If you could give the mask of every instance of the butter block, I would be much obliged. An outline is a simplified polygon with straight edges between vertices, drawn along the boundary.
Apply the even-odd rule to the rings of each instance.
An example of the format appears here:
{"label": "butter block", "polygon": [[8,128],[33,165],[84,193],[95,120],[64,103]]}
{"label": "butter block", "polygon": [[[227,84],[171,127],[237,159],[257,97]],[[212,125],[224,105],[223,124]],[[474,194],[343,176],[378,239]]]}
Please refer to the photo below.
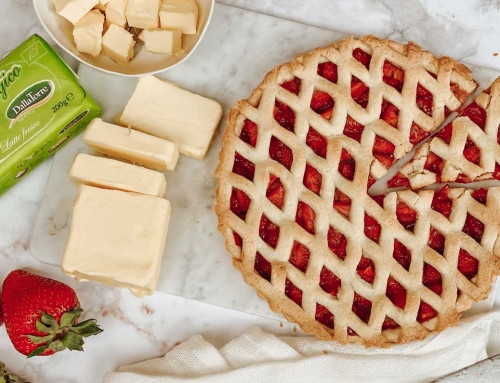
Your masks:
{"label": "butter block", "polygon": [[153,76],[146,76],[139,79],[135,90],[120,118],[120,123],[146,133],[171,141],[177,145],[181,153],[194,158],[203,159],[207,152],[222,116],[222,108],[220,104],[213,100],[192,93],[170,83],[161,80]]}
{"label": "butter block", "polygon": [[109,27],[111,24],[115,24],[120,27],[125,28],[127,24],[127,20],[125,15],[125,11],[129,0],[110,0],[106,6],[106,22]]}
{"label": "butter block", "polygon": [[75,158],[69,172],[70,179],[78,185],[83,184],[102,188],[133,192],[161,197],[165,195],[167,184],[165,177],[162,173],[134,165],[107,158],[94,156],[83,153],[79,153]]}
{"label": "butter block", "polygon": [[115,24],[111,24],[103,37],[102,53],[122,65],[128,65],[134,54],[135,41],[132,34],[131,34],[124,29]]}
{"label": "butter block", "polygon": [[197,3],[193,0],[162,0],[160,8],[160,24],[162,29],[180,29],[183,34],[197,34],[198,10]]}
{"label": "butter block", "polygon": [[180,53],[181,49],[181,38],[182,34],[180,30],[176,29],[177,30],[144,30],[140,33],[139,37],[145,44],[146,50],[153,53],[166,54],[171,54],[176,55]]}
{"label": "butter block", "polygon": [[61,265],[63,272],[81,281],[93,281],[117,287],[128,288],[137,296],[151,295],[156,289],[170,219],[171,207],[169,200],[152,196],[114,190],[109,190],[83,185],[79,188],[73,211],[69,234]]}
{"label": "butter block", "polygon": [[137,28],[146,29],[157,29],[159,26],[159,18],[160,4],[161,0],[129,0],[126,11],[126,16],[129,26]]}
{"label": "butter block", "polygon": [[102,47],[102,36],[104,25],[104,15],[98,10],[93,10],[88,13],[81,19],[76,24],[73,31],[74,40],[78,51],[80,52],[89,54],[95,57],[100,54]]}
{"label": "butter block", "polygon": [[57,13],[71,22],[71,23],[75,24],[90,11],[98,4],[99,4],[99,0],[53,0],[54,5]]}
{"label": "butter block", "polygon": [[91,148],[101,153],[124,159],[129,161],[150,168],[174,171],[179,158],[179,151],[175,144],[166,140],[133,130],[104,122],[100,119],[94,119],[85,132],[83,139],[86,144]]}

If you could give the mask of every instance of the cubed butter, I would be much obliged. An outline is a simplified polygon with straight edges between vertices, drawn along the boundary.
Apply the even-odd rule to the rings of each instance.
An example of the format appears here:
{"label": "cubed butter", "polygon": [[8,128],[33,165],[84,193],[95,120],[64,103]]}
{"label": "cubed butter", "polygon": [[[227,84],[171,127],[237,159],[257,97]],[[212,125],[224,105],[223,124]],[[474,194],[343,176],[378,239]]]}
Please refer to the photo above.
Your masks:
{"label": "cubed butter", "polygon": [[126,11],[126,15],[128,22],[129,26],[136,28],[147,29],[157,29],[159,26],[159,13],[161,0],[129,0]]}
{"label": "cubed butter", "polygon": [[127,65],[134,56],[134,51],[135,41],[132,34],[131,34],[124,29],[115,24],[111,24],[103,37],[102,53],[122,65]]}
{"label": "cubed butter", "polygon": [[84,142],[91,148],[101,153],[124,159],[129,161],[150,168],[174,171],[179,158],[179,151],[175,144],[166,140],[133,130],[104,122],[100,119],[94,119],[87,128],[83,137]]}
{"label": "cubed butter", "polygon": [[160,10],[160,24],[162,29],[180,29],[183,34],[197,34],[198,10],[197,3],[193,0],[162,0]]}
{"label": "cubed butter", "polygon": [[139,37],[145,44],[146,50],[153,53],[167,54],[171,54],[176,55],[181,52],[181,36],[182,34],[180,30],[176,29],[177,30],[144,30],[140,33]]}
{"label": "cubed butter", "polygon": [[83,184],[108,189],[114,189],[123,191],[127,191],[162,197],[166,191],[167,183],[165,177],[162,173],[142,167],[119,161],[107,158],[94,156],[83,153],[78,153],[70,169],[69,175],[71,180],[78,185]]}
{"label": "cubed butter", "polygon": [[61,266],[64,273],[83,281],[89,280],[117,287],[129,288],[136,296],[151,295],[156,289],[168,228],[171,210],[170,201],[158,197],[114,190],[109,190],[83,185],[79,189],[73,211],[69,234]]}
{"label": "cubed butter", "polygon": [[53,0],[54,5],[56,9],[56,13],[70,21],[71,23],[75,24],[99,3],[99,0]]}
{"label": "cubed butter", "polygon": [[102,47],[102,36],[104,25],[104,15],[98,10],[93,10],[88,13],[81,19],[77,22],[74,28],[73,33],[74,40],[78,51],[80,52],[89,54],[95,57],[100,54]]}
{"label": "cubed butter", "polygon": [[127,24],[127,20],[125,15],[125,11],[127,6],[128,0],[110,0],[106,6],[106,22],[109,27],[111,24],[115,24],[120,27],[125,28]]}
{"label": "cubed butter", "polygon": [[171,141],[177,145],[181,153],[194,158],[203,159],[207,152],[222,116],[222,108],[220,104],[213,100],[192,93],[170,83],[161,80],[153,76],[146,76],[139,79],[137,86],[131,98],[128,102],[120,118],[120,123],[146,133]]}

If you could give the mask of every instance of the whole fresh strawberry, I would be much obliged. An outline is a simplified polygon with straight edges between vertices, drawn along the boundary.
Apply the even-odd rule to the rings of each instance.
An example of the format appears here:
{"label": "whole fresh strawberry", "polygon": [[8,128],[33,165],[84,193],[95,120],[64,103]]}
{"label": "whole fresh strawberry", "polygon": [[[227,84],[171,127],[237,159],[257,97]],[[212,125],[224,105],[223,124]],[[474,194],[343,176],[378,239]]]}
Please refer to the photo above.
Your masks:
{"label": "whole fresh strawberry", "polygon": [[84,337],[95,335],[102,331],[93,319],[78,323],[78,319],[83,310],[79,308],[79,301],[73,289],[63,283],[36,275],[22,270],[15,270],[8,275],[3,284],[1,301],[4,321],[8,335],[16,350],[29,357],[38,356],[47,356],[66,349],[83,351]]}

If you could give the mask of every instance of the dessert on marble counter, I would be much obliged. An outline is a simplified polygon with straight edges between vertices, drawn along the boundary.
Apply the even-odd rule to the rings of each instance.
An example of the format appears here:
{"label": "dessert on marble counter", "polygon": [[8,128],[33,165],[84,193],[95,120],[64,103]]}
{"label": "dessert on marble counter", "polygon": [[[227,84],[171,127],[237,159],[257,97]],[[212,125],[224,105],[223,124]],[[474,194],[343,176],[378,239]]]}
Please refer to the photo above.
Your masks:
{"label": "dessert on marble counter", "polygon": [[409,190],[379,196],[367,192],[376,180],[384,176],[396,161],[434,133],[450,113],[458,110],[476,87],[468,68],[447,57],[437,58],[412,43],[406,45],[367,36],[359,39],[349,38],[323,49],[317,49],[271,71],[247,100],[240,101],[230,113],[216,176],[219,181],[216,207],[220,230],[224,235],[235,266],[273,310],[283,313],[288,320],[299,323],[304,331],[326,339],[376,346],[384,346],[423,338],[432,331],[440,331],[458,321],[462,313],[475,301],[486,299],[491,289],[491,282],[500,272],[500,253],[496,245],[499,238],[500,188],[474,191],[446,187],[438,191],[413,192]]}

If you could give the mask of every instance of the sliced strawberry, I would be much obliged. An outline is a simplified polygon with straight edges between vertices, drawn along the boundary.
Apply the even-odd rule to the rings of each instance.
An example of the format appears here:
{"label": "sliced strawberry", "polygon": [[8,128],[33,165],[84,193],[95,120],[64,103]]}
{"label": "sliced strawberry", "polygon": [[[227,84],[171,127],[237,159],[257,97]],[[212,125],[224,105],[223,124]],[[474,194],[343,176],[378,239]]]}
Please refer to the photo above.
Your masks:
{"label": "sliced strawberry", "polygon": [[430,229],[430,233],[428,242],[428,246],[430,247],[437,252],[442,255],[444,254],[445,240],[445,236],[435,229],[435,228],[431,227]]}
{"label": "sliced strawberry", "polygon": [[475,190],[475,191],[471,193],[471,196],[477,201],[483,204],[484,205],[486,205],[487,195],[488,191],[486,189],[482,188],[481,189]]}
{"label": "sliced strawberry", "polygon": [[295,220],[302,228],[312,234],[316,233],[315,232],[315,221],[316,215],[313,209],[307,204],[301,201],[299,201],[297,208]]}
{"label": "sliced strawberry", "polygon": [[241,248],[242,248],[242,240],[241,236],[237,233],[233,231],[233,236],[236,247],[237,246]]}
{"label": "sliced strawberry", "polygon": [[389,141],[377,135],[374,142],[373,149],[373,153],[374,157],[378,160],[387,168],[388,168],[394,163],[395,159],[393,154],[396,146]]}
{"label": "sliced strawberry", "polygon": [[286,192],[283,184],[279,178],[272,174],[270,174],[270,181],[266,193],[267,198],[276,206],[280,209],[282,209]]}
{"label": "sliced strawberry", "polygon": [[269,220],[265,215],[262,215],[259,227],[259,235],[263,241],[273,248],[276,248],[279,237],[280,232],[280,228]]}
{"label": "sliced strawberry", "polygon": [[297,287],[287,278],[286,280],[285,287],[285,295],[290,299],[295,302],[298,306],[302,307],[302,290],[301,290]]}
{"label": "sliced strawberry", "polygon": [[318,75],[322,76],[328,80],[333,83],[337,83],[338,77],[338,69],[337,65],[329,61],[326,62],[322,63],[321,62],[318,66],[317,71]]}
{"label": "sliced strawberry", "polygon": [[495,165],[494,172],[492,173],[492,177],[496,179],[500,180],[500,166],[497,162]]}
{"label": "sliced strawberry", "polygon": [[389,188],[401,187],[405,187],[409,188],[410,187],[410,183],[409,179],[400,172],[397,172],[391,180],[389,180],[387,184]]}
{"label": "sliced strawberry", "polygon": [[361,49],[360,48],[356,48],[353,52],[353,57],[362,64],[368,69],[370,64],[371,59],[371,55],[365,52]]}
{"label": "sliced strawberry", "polygon": [[417,216],[417,212],[411,208],[406,204],[398,198],[396,209],[396,215],[398,220],[404,228],[410,231],[414,231],[414,227],[416,222]]}
{"label": "sliced strawberry", "polygon": [[425,113],[430,116],[432,116],[433,110],[433,96],[431,92],[430,92],[424,87],[418,83],[417,86],[417,94],[416,103],[420,110],[421,110]]}
{"label": "sliced strawberry", "polygon": [[366,213],[365,212],[364,221],[364,231],[365,235],[373,241],[377,243],[379,242],[380,235],[381,231],[381,225],[372,217]]}
{"label": "sliced strawberry", "polygon": [[248,119],[245,119],[243,127],[239,137],[241,140],[249,144],[254,147],[256,146],[257,136],[258,135],[257,126],[255,123]]}
{"label": "sliced strawberry", "polygon": [[395,238],[394,243],[393,257],[405,270],[409,271],[409,270],[411,263],[411,259],[412,259],[410,250],[404,245],[399,241]]}
{"label": "sliced strawberry", "polygon": [[290,132],[294,132],[295,119],[296,119],[295,113],[289,106],[282,102],[276,100],[273,114],[276,121],[284,128],[290,131]]}
{"label": "sliced strawberry", "polygon": [[244,221],[245,221],[247,212],[250,206],[251,200],[245,192],[234,187],[231,194],[230,203],[230,210],[236,215]]}
{"label": "sliced strawberry", "polygon": [[344,129],[343,134],[357,141],[358,142],[362,141],[361,140],[362,133],[365,127],[353,119],[348,115],[347,116],[346,123]]}
{"label": "sliced strawberry", "polygon": [[434,318],[438,315],[437,311],[431,306],[425,302],[421,301],[417,317],[417,322],[421,323],[425,322]]}
{"label": "sliced strawberry", "polygon": [[463,104],[467,99],[469,97],[469,93],[467,91],[460,89],[459,85],[455,83],[451,82],[453,83],[450,83],[450,89],[458,100]]}
{"label": "sliced strawberry", "polygon": [[313,151],[317,155],[323,158],[326,158],[327,142],[326,138],[321,135],[315,130],[311,126],[306,137],[306,143]]}
{"label": "sliced strawberry", "polygon": [[371,195],[370,196],[377,204],[383,208],[384,206],[383,204],[385,199],[387,195],[379,195],[375,196]]}
{"label": "sliced strawberry", "polygon": [[290,171],[293,161],[293,153],[291,149],[278,139],[273,136],[270,143],[269,152],[270,157],[281,164]]}
{"label": "sliced strawberry", "polygon": [[396,89],[401,93],[404,81],[404,70],[400,68],[386,60],[383,66],[383,81]]}
{"label": "sliced strawberry", "polygon": [[462,230],[463,232],[471,237],[479,243],[481,243],[482,238],[484,231],[484,224],[479,220],[473,216],[468,213],[467,212],[467,217],[464,226]]}
{"label": "sliced strawberry", "polygon": [[429,152],[426,162],[424,165],[424,169],[428,170],[431,172],[435,173],[437,176],[437,180],[438,184],[440,182],[440,178],[444,164],[444,163],[441,157],[432,152]]}
{"label": "sliced strawberry", "polygon": [[282,87],[287,90],[296,95],[298,95],[300,91],[301,85],[301,79],[297,77],[294,77],[294,79],[282,83],[281,86]]}
{"label": "sliced strawberry", "polygon": [[386,316],[383,323],[382,328],[383,332],[385,330],[396,329],[400,327],[400,325],[391,318],[387,316]]}
{"label": "sliced strawberry", "polygon": [[255,170],[255,165],[251,162],[242,156],[237,152],[235,154],[235,160],[233,166],[232,172],[236,174],[240,175],[246,178],[251,181],[253,181]]}
{"label": "sliced strawberry", "polygon": [[331,329],[335,328],[334,327],[334,317],[332,313],[323,306],[318,303],[316,303],[316,305],[315,320],[326,326]]}
{"label": "sliced strawberry", "polygon": [[298,269],[305,273],[306,272],[309,260],[310,252],[308,248],[302,244],[298,242],[294,241],[289,260],[289,262],[293,265]]}
{"label": "sliced strawberry", "polygon": [[347,255],[346,251],[347,243],[347,239],[343,234],[336,230],[332,227],[330,227],[328,233],[327,240],[329,249],[335,254],[343,261]]}
{"label": "sliced strawberry", "polygon": [[441,190],[434,193],[433,200],[431,206],[432,209],[442,214],[447,218],[449,218],[451,214],[452,207],[453,201],[449,197],[449,190],[450,190],[449,186],[444,186]]}
{"label": "sliced strawberry", "polygon": [[455,181],[455,182],[460,183],[468,183],[472,182],[472,179],[468,176],[462,173],[460,173],[457,177]]}
{"label": "sliced strawberry", "polygon": [[349,219],[349,215],[352,202],[351,199],[337,188],[335,191],[333,206],[338,212],[346,218]]}
{"label": "sliced strawberry", "polygon": [[345,178],[351,181],[354,179],[356,164],[354,159],[347,150],[343,148],[341,154],[341,156],[338,168],[339,173]]}
{"label": "sliced strawberry", "polygon": [[422,282],[424,286],[425,286],[440,296],[442,293],[442,277],[438,270],[432,266],[424,262]]}
{"label": "sliced strawberry", "polygon": [[449,123],[441,130],[436,134],[436,137],[438,137],[442,139],[445,143],[449,145],[450,144],[453,131],[453,127],[452,123]]}
{"label": "sliced strawberry", "polygon": [[480,154],[481,154],[480,150],[475,144],[475,143],[468,138],[465,145],[463,152],[464,155],[467,160],[477,165],[479,165],[480,159]]}
{"label": "sliced strawberry", "polygon": [[375,277],[375,266],[372,260],[363,256],[362,255],[360,262],[359,262],[356,270],[358,275],[365,281],[368,283],[373,284]]}
{"label": "sliced strawberry", "polygon": [[386,292],[386,296],[390,299],[393,304],[400,308],[404,310],[406,303],[406,299],[407,293],[405,288],[397,281],[390,275],[387,282]]}
{"label": "sliced strawberry", "polygon": [[389,102],[384,99],[383,101],[380,118],[386,122],[391,126],[397,129],[398,126],[399,110],[398,108]]}
{"label": "sliced strawberry", "polygon": [[478,271],[478,267],[479,263],[477,259],[472,256],[465,250],[461,248],[459,252],[457,269],[469,280],[470,280],[477,275]]}
{"label": "sliced strawberry", "polygon": [[314,90],[310,105],[311,109],[326,119],[330,120],[332,116],[334,107],[334,101],[332,97],[327,93],[323,91],[319,90]]}
{"label": "sliced strawberry", "polygon": [[421,128],[418,124],[414,123],[413,122],[410,131],[410,142],[414,145],[418,144],[420,142],[426,138],[430,135],[430,132],[427,132]]}
{"label": "sliced strawberry", "polygon": [[354,100],[356,102],[362,107],[366,109],[369,99],[369,88],[361,80],[354,76],[352,76],[351,85],[351,96]]}
{"label": "sliced strawberry", "polygon": [[322,174],[320,173],[313,167],[306,163],[306,167],[303,179],[303,184],[310,190],[314,193],[318,195],[321,189],[322,181]]}
{"label": "sliced strawberry", "polygon": [[354,294],[354,298],[352,308],[352,310],[363,322],[368,323],[371,315],[372,302],[369,300],[363,297],[355,292]]}
{"label": "sliced strawberry", "polygon": [[263,278],[270,282],[271,281],[271,277],[272,267],[271,263],[266,260],[258,251],[256,254],[254,266],[254,270]]}
{"label": "sliced strawberry", "polygon": [[486,115],[487,117],[486,111],[482,108],[474,101],[474,102],[467,106],[460,114],[460,116],[468,117],[468,118],[482,129],[484,130],[485,125],[486,121]]}
{"label": "sliced strawberry", "polygon": [[324,266],[323,267],[320,274],[320,279],[319,286],[327,293],[333,296],[333,297],[337,297],[338,292],[341,287],[342,282],[336,275]]}

